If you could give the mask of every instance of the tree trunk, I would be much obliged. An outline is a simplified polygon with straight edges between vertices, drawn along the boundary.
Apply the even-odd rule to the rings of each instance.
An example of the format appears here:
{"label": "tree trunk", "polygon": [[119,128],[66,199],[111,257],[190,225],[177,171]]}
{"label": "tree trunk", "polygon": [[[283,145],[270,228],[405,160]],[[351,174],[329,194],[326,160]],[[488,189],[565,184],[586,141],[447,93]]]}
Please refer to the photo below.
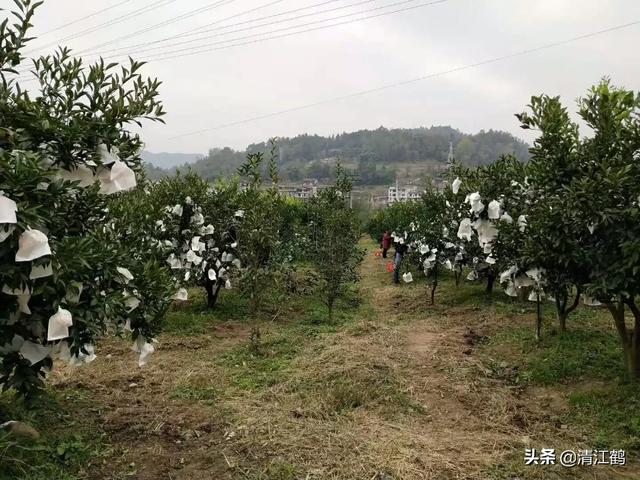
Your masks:
{"label": "tree trunk", "polygon": [[560,330],[562,333],[566,332],[566,324],[567,314],[566,310],[567,302],[567,294],[566,289],[560,292],[556,292],[555,301]]}
{"label": "tree trunk", "polygon": [[462,275],[462,271],[463,271],[462,265],[458,265],[456,270],[454,270],[455,283],[456,287],[459,287]]}
{"label": "tree trunk", "polygon": [[[616,303],[608,303],[607,307],[611,313],[622,344],[625,364],[626,372],[630,379],[636,381],[640,381],[640,310],[633,299],[620,300]],[[629,307],[633,314],[634,318],[634,326],[633,330],[627,328],[625,318],[625,304]]]}
{"label": "tree trunk", "polygon": [[438,266],[437,261],[434,268],[434,279],[431,290],[431,305],[434,305],[435,299],[435,293],[438,283]]}
{"label": "tree trunk", "polygon": [[627,372],[630,378],[635,381],[640,381],[640,357],[638,354],[638,349],[636,348],[634,349],[632,348],[627,351],[626,356],[626,360]]}
{"label": "tree trunk", "polygon": [[627,365],[629,376],[636,381],[640,380],[640,310],[634,298],[626,299],[626,302],[630,309],[634,317],[634,326],[633,330],[628,332],[629,340],[629,349],[627,355]]}
{"label": "tree trunk", "polygon": [[487,293],[493,293],[493,289],[495,281],[495,276],[493,273],[489,273],[487,277],[487,284],[486,289]]}
{"label": "tree trunk", "polygon": [[256,315],[260,307],[261,297],[260,298],[259,288],[258,273],[255,273],[250,281],[251,283],[251,287],[250,291],[251,291],[249,302],[249,310],[251,315],[254,316]]}
{"label": "tree trunk", "polygon": [[333,322],[334,298],[330,298],[327,303],[328,309],[328,320],[329,324],[332,324]]}
{"label": "tree trunk", "polygon": [[207,279],[205,285],[205,289],[207,293],[207,300],[208,308],[213,309],[216,305],[219,292],[221,288],[221,284],[217,281],[212,281]]}
{"label": "tree trunk", "polygon": [[561,333],[566,333],[566,324],[569,314],[578,307],[581,294],[581,289],[577,286],[574,300],[570,306],[567,305],[570,293],[565,290],[559,292],[555,292],[555,300],[558,320]]}
{"label": "tree trunk", "polygon": [[535,337],[537,341],[541,341],[541,335],[542,321],[541,308],[540,295],[538,291],[537,293],[536,304],[536,326]]}
{"label": "tree trunk", "polygon": [[558,318],[560,331],[561,333],[565,333],[567,329],[566,328],[567,313],[565,312],[558,312]]}

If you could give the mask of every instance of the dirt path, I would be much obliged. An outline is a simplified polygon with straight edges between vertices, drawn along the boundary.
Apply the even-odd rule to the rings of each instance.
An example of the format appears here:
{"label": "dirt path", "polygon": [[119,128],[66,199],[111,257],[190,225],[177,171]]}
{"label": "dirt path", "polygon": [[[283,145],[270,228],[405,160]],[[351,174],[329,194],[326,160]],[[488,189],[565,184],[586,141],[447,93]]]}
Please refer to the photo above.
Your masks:
{"label": "dirt path", "polygon": [[514,321],[489,310],[476,307],[453,307],[431,306],[428,302],[428,290],[425,284],[395,286],[378,282],[379,272],[384,270],[384,264],[370,254],[362,270],[368,278],[375,314],[380,320],[389,351],[414,400],[423,405],[426,415],[412,417],[405,426],[404,434],[413,440],[412,454],[405,457],[406,463],[414,458],[415,470],[405,464],[402,478],[421,479],[466,479],[585,478],[596,479],[637,478],[637,466],[622,471],[605,467],[580,469],[524,467],[523,455],[525,447],[554,447],[558,450],[589,448],[588,439],[570,430],[558,420],[568,411],[568,392],[562,388],[526,388],[514,383],[514,374],[507,365],[499,379],[487,369],[486,360],[478,349],[478,343]]}
{"label": "dirt path", "polygon": [[55,372],[56,388],[83,392],[96,406],[88,415],[98,415],[116,449],[102,471],[95,473],[94,479],[117,479],[124,470],[134,479],[209,480],[239,479],[283,480],[306,479],[353,480],[499,479],[626,478],[608,470],[577,471],[528,469],[521,466],[525,446],[577,448],[585,439],[565,428],[557,421],[567,408],[565,396],[547,388],[525,390],[505,376],[494,379],[477,353],[477,342],[509,321],[477,308],[446,308],[429,306],[425,284],[392,286],[383,260],[374,256],[370,242],[361,270],[360,290],[365,299],[355,318],[327,333],[322,330],[291,341],[284,325],[270,325],[277,346],[288,340],[295,344],[286,363],[281,364],[277,356],[261,358],[255,365],[255,375],[278,373],[270,383],[243,385],[235,381],[233,366],[220,364],[221,355],[247,344],[250,327],[245,323],[217,324],[211,334],[192,337],[163,336],[153,360],[141,371],[132,367],[134,355],[123,342],[112,341],[102,346],[102,356],[87,368]]}

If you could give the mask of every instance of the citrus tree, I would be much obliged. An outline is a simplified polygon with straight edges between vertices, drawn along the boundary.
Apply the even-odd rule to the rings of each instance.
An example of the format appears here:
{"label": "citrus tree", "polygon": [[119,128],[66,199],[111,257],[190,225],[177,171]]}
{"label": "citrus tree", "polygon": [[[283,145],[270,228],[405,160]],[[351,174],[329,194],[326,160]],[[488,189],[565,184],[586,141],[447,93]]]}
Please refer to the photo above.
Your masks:
{"label": "citrus tree", "polygon": [[372,238],[379,242],[384,231],[394,232],[398,235],[404,236],[405,231],[408,233],[411,229],[411,224],[415,219],[417,210],[415,202],[409,201],[405,202],[394,202],[379,210],[375,214],[366,224],[366,231]]}
{"label": "citrus tree", "polygon": [[[549,265],[551,281],[569,291],[570,286],[576,287],[577,295],[581,290],[605,305],[611,313],[622,344],[627,372],[633,378],[640,379],[640,310],[637,303],[640,289],[640,169],[638,158],[640,147],[640,95],[632,91],[615,87],[606,78],[578,102],[580,116],[592,132],[591,136],[579,138],[578,127],[570,121],[558,98],[542,96],[532,99],[530,111],[518,116],[526,128],[538,128],[541,133],[534,150],[533,188],[546,196],[536,207],[534,228],[541,233],[531,239],[541,245],[538,250],[530,246],[537,261]],[[625,312],[628,308],[633,323],[628,326]],[[546,192],[547,185],[559,190]]]}
{"label": "citrus tree", "polygon": [[452,188],[446,193],[450,211],[452,226],[457,224],[457,237],[462,243],[461,248],[473,269],[468,279],[486,278],[488,292],[492,292],[495,282],[502,266],[512,260],[514,246],[500,237],[500,232],[515,228],[520,231],[524,231],[526,224],[526,216],[515,214],[524,211],[526,200],[523,190],[525,171],[524,165],[511,155],[503,155],[490,165],[478,167],[472,169],[455,163],[449,173]]}
{"label": "citrus tree", "polygon": [[[592,136],[582,139],[579,151],[579,170],[568,190],[568,208],[576,212],[573,228],[580,232],[588,232],[582,248],[585,254],[583,260],[587,274],[585,288],[587,294],[605,304],[611,313],[622,344],[627,371],[632,378],[640,379],[640,310],[638,303],[640,288],[640,93],[612,86],[608,80],[604,80],[579,101],[579,115],[593,132]],[[576,269],[574,278],[581,279],[585,269]],[[632,315],[631,325],[627,325],[626,308]]]}
{"label": "citrus tree", "polygon": [[561,103],[559,98],[543,95],[531,99],[530,111],[517,115],[523,128],[536,130],[540,132],[531,149],[532,157],[527,168],[529,203],[527,211],[528,228],[520,254],[520,262],[528,266],[536,266],[544,271],[545,289],[555,303],[560,330],[565,331],[569,314],[577,308],[587,273],[583,248],[590,234],[587,229],[576,228],[576,211],[567,207],[566,198],[568,189],[578,173],[580,141],[578,127],[570,118],[568,111]]}
{"label": "citrus tree", "polygon": [[215,307],[220,289],[232,287],[232,277],[236,275],[241,266],[238,256],[238,244],[235,232],[242,219],[237,209],[237,185],[233,183],[220,183],[212,185],[198,175],[188,172],[150,184],[143,190],[139,190],[121,199],[120,205],[127,211],[133,203],[142,203],[136,223],[146,226],[138,231],[152,232],[150,248],[157,252],[156,257],[171,273],[176,287],[175,300],[188,300],[188,287],[201,286],[206,290],[209,309]]}
{"label": "citrus tree", "polygon": [[415,204],[416,208],[415,220],[412,226],[414,231],[413,240],[411,244],[411,255],[418,257],[418,261],[426,276],[431,286],[430,299],[432,306],[435,300],[435,294],[438,284],[439,271],[442,265],[451,270],[455,269],[449,257],[451,254],[451,250],[455,250],[455,245],[450,241],[447,223],[448,218],[447,213],[448,207],[444,195],[434,189],[428,189]]}
{"label": "citrus tree", "polygon": [[143,79],[138,72],[143,64],[133,61],[125,67],[101,62],[86,67],[65,49],[33,61],[32,75],[37,82],[27,90],[17,81],[15,68],[25,62],[22,51],[29,38],[30,22],[39,4],[26,0],[17,0],[12,24],[7,17],[0,26],[0,356],[2,361],[0,378],[3,388],[13,388],[26,395],[41,387],[44,374],[56,357],[77,365],[95,358],[94,344],[99,335],[121,331],[134,317],[136,342],[142,365],[153,350],[152,337],[157,330],[167,304],[163,298],[171,282],[156,262],[131,253],[135,246],[119,243],[120,234],[114,231],[108,206],[109,197],[135,187],[141,164],[138,154],[142,144],[140,138],[127,129],[127,125],[144,119],[159,120],[165,112],[157,99],[159,81]]}
{"label": "citrus tree", "polygon": [[336,175],[336,184],[321,190],[318,195],[309,200],[307,205],[308,213],[310,242],[315,246],[310,253],[311,261],[320,279],[319,288],[328,310],[329,323],[333,321],[335,303],[344,293],[348,285],[358,279],[357,268],[363,257],[363,253],[358,247],[358,242],[361,235],[360,223],[354,210],[348,207],[348,199],[352,186],[351,181],[338,164]]}
{"label": "citrus tree", "polygon": [[[271,140],[271,157],[265,163],[265,155],[261,152],[249,154],[246,161],[238,171],[245,184],[238,197],[238,214],[242,219],[242,224],[237,233],[240,246],[239,254],[244,267],[241,278],[241,288],[249,298],[250,311],[254,315],[259,309],[268,290],[279,282],[290,265],[288,250],[283,244],[280,232],[283,228],[285,203],[278,191],[277,152],[275,140]],[[265,182],[265,172],[269,182]]]}

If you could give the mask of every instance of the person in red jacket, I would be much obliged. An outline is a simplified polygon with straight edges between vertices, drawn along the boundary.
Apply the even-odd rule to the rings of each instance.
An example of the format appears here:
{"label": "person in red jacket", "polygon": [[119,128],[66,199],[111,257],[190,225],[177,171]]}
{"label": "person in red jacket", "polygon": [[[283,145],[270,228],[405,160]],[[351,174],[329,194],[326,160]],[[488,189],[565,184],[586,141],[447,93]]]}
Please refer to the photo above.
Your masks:
{"label": "person in red jacket", "polygon": [[392,238],[388,231],[385,231],[383,235],[381,244],[382,250],[382,254],[383,258],[387,258],[387,251],[390,249],[391,245],[391,238]]}

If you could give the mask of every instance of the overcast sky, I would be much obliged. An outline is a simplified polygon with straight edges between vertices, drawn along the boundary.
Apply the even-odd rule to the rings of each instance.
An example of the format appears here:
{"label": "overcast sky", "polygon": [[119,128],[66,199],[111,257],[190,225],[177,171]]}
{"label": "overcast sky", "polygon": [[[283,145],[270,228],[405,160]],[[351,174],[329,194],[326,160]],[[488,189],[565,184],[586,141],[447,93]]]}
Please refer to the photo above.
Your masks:
{"label": "overcast sky", "polygon": [[[161,96],[167,111],[166,125],[147,123],[141,133],[149,151],[204,153],[211,147],[229,146],[243,149],[247,144],[274,136],[292,136],[302,133],[330,134],[367,128],[451,125],[470,134],[483,129],[504,129],[529,141],[533,138],[519,128],[513,114],[522,110],[532,94],[544,93],[559,95],[574,109],[575,99],[606,74],[616,83],[640,91],[640,65],[637,48],[640,43],[640,25],[634,26],[506,60],[255,121],[179,138],[173,136],[244,120],[451,69],[640,20],[640,0],[452,0],[338,26],[266,41],[265,37],[298,31],[294,28],[270,34],[266,32],[390,5],[396,5],[303,28],[311,28],[424,4],[430,0],[335,0],[318,7],[220,30],[221,27],[322,3],[323,0],[128,0],[46,0],[34,20],[36,36],[107,7],[115,8],[46,34],[31,44],[33,55],[52,51],[51,43],[111,21],[110,26],[61,42],[77,51],[88,49],[87,60],[92,52],[123,48],[118,53],[130,53],[139,60],[150,60],[144,73],[162,79]],[[188,32],[211,23],[216,30],[199,36],[217,36],[188,44],[174,45],[197,37],[183,37],[160,44],[163,48],[136,54],[137,45]],[[359,5],[257,28],[260,24],[355,4]],[[234,43],[262,40],[251,44],[222,49],[225,40],[256,35]],[[99,48],[92,48],[144,29],[150,30]],[[188,56],[199,44],[218,49]],[[179,58],[154,60],[180,48]],[[275,4],[231,19],[224,19],[270,3]],[[153,29],[156,23],[180,20]],[[202,9],[197,15],[185,16],[196,9]],[[0,0],[9,9],[10,0]]]}

